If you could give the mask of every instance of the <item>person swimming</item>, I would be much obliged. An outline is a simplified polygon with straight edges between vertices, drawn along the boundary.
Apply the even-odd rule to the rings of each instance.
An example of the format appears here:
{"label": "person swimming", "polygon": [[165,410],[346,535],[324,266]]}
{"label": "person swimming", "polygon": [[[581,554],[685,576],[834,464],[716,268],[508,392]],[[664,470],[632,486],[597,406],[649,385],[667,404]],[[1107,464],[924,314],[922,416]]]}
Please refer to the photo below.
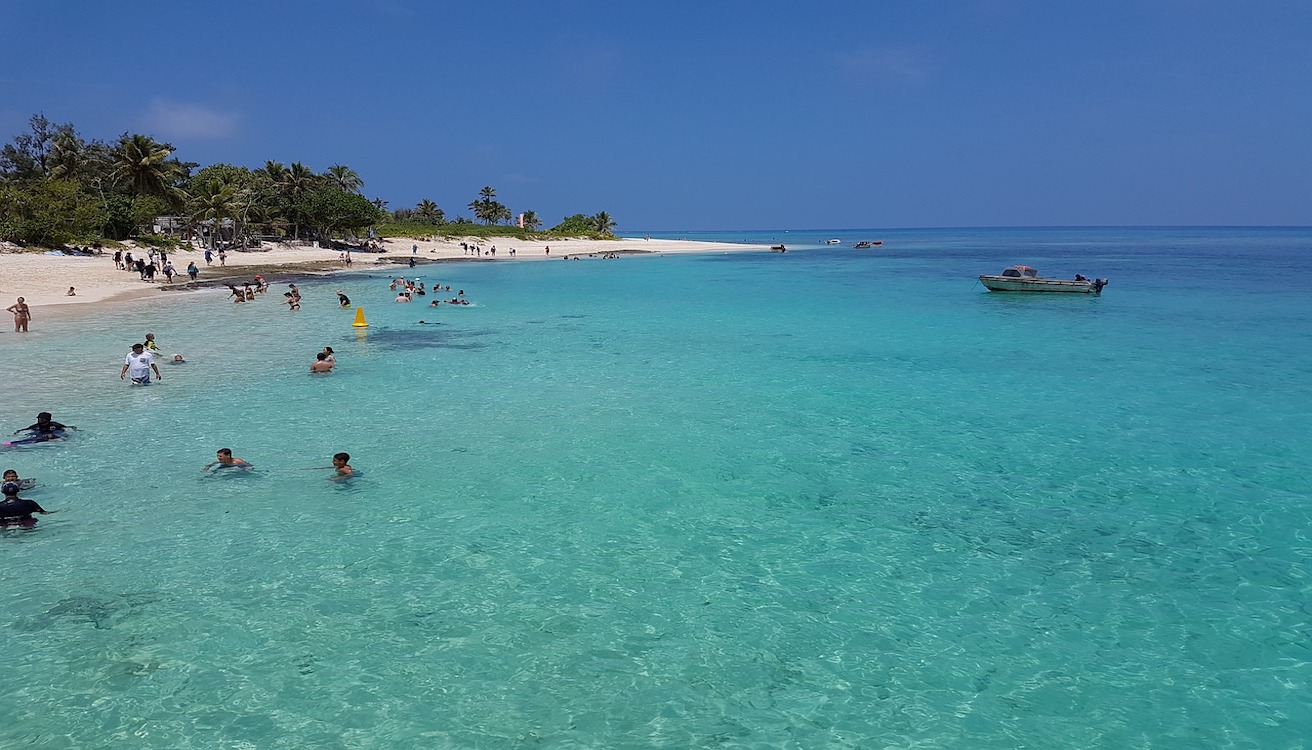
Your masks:
{"label": "person swimming", "polygon": [[62,424],[53,420],[50,412],[42,412],[37,415],[37,421],[33,424],[15,431],[14,436],[27,431],[27,436],[16,440],[5,442],[6,446],[33,444],[57,440],[65,437],[67,430],[77,430],[75,426]]}
{"label": "person swimming", "polygon": [[339,298],[339,304],[342,308],[346,308],[350,306],[351,302],[348,296],[344,294],[341,290],[337,290],[337,294]]}
{"label": "person swimming", "polygon": [[36,482],[35,478],[28,478],[24,479],[19,477],[17,471],[13,469],[4,470],[3,477],[0,481],[6,484],[11,482],[17,484],[19,490],[28,490],[35,486]]}
{"label": "person swimming", "polygon": [[209,471],[213,466],[215,471],[226,468],[247,469],[253,468],[253,465],[243,459],[234,457],[230,448],[221,448],[216,451],[216,461],[209,463],[202,467],[202,471]]}

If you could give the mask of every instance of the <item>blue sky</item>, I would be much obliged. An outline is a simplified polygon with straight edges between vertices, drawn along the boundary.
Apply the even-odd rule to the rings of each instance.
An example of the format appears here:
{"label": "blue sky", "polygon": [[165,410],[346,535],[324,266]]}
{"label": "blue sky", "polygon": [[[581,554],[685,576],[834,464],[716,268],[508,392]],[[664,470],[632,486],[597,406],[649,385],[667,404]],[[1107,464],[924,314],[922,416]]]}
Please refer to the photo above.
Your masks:
{"label": "blue sky", "polygon": [[13,138],[35,112],[76,126],[84,137],[112,140],[125,131],[144,132],[177,146],[179,159],[203,163],[303,162],[317,171],[344,162],[365,178],[364,193],[399,209],[430,197],[454,217],[488,184],[514,212],[533,208],[550,226],[568,213],[609,211],[624,230],[1062,225],[1312,225],[1312,1],[1280,0],[1246,3],[1194,0],[858,2],[611,1],[438,2],[411,0],[304,2],[235,0],[219,3],[0,0],[6,52],[0,75],[0,140]]}

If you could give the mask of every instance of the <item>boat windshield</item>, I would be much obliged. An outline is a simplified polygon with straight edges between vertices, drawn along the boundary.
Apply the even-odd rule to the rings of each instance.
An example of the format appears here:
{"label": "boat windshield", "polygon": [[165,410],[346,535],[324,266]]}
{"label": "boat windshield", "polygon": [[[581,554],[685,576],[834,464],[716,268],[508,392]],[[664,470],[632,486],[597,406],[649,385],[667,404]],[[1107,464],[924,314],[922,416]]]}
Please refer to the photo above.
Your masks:
{"label": "boat windshield", "polygon": [[1001,276],[1015,278],[1037,278],[1037,270],[1031,267],[1023,266],[1013,266],[1003,271]]}

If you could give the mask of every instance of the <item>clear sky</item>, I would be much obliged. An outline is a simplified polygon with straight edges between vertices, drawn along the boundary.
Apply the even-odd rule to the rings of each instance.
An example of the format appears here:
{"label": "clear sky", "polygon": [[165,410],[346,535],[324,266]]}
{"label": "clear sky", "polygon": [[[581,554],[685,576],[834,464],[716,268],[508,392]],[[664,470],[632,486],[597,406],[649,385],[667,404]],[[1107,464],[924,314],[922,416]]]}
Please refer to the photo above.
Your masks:
{"label": "clear sky", "polygon": [[128,130],[173,143],[184,161],[261,166],[267,160],[303,162],[317,171],[344,162],[365,179],[364,193],[399,209],[431,197],[453,218],[488,184],[512,211],[535,209],[549,227],[566,214],[609,211],[623,230],[915,227],[1023,225],[1312,225],[1312,1],[1110,0],[1077,3],[1060,0],[639,1],[229,0],[218,2],[0,0],[0,141],[12,139],[35,113],[75,125],[84,137],[111,140]]}

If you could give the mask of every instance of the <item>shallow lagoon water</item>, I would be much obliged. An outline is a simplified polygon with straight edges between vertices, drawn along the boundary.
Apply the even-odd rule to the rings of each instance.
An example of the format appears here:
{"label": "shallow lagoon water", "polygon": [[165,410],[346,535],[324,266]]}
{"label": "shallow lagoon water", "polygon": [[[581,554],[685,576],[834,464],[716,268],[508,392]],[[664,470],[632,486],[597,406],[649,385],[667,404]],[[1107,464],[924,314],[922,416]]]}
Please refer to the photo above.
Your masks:
{"label": "shallow lagoon water", "polygon": [[[4,451],[2,464],[41,480],[28,496],[57,511],[30,532],[0,532],[7,567],[0,596],[0,747],[275,747],[1299,747],[1312,732],[1309,561],[1312,295],[1307,230],[1092,230],[868,231],[787,238],[791,252],[534,263],[439,264],[406,272],[466,290],[473,307],[394,305],[383,273],[303,284],[304,310],[289,314],[272,294],[243,306],[209,293],[114,306],[91,318],[47,320],[29,336],[3,339],[4,418],[14,429],[43,409],[83,429],[65,444]],[[1013,263],[1113,280],[1101,298],[989,295],[974,278]],[[151,388],[126,387],[116,377],[129,344],[149,331],[189,360]],[[252,475],[203,476],[218,446],[257,464]],[[335,486],[321,469],[341,449],[366,476]],[[337,287],[365,308],[371,326],[360,335],[334,301]],[[337,350],[339,372],[311,378],[307,365],[324,344]],[[818,248],[824,237],[886,240],[878,252]],[[773,232],[713,237],[771,241]]]}

